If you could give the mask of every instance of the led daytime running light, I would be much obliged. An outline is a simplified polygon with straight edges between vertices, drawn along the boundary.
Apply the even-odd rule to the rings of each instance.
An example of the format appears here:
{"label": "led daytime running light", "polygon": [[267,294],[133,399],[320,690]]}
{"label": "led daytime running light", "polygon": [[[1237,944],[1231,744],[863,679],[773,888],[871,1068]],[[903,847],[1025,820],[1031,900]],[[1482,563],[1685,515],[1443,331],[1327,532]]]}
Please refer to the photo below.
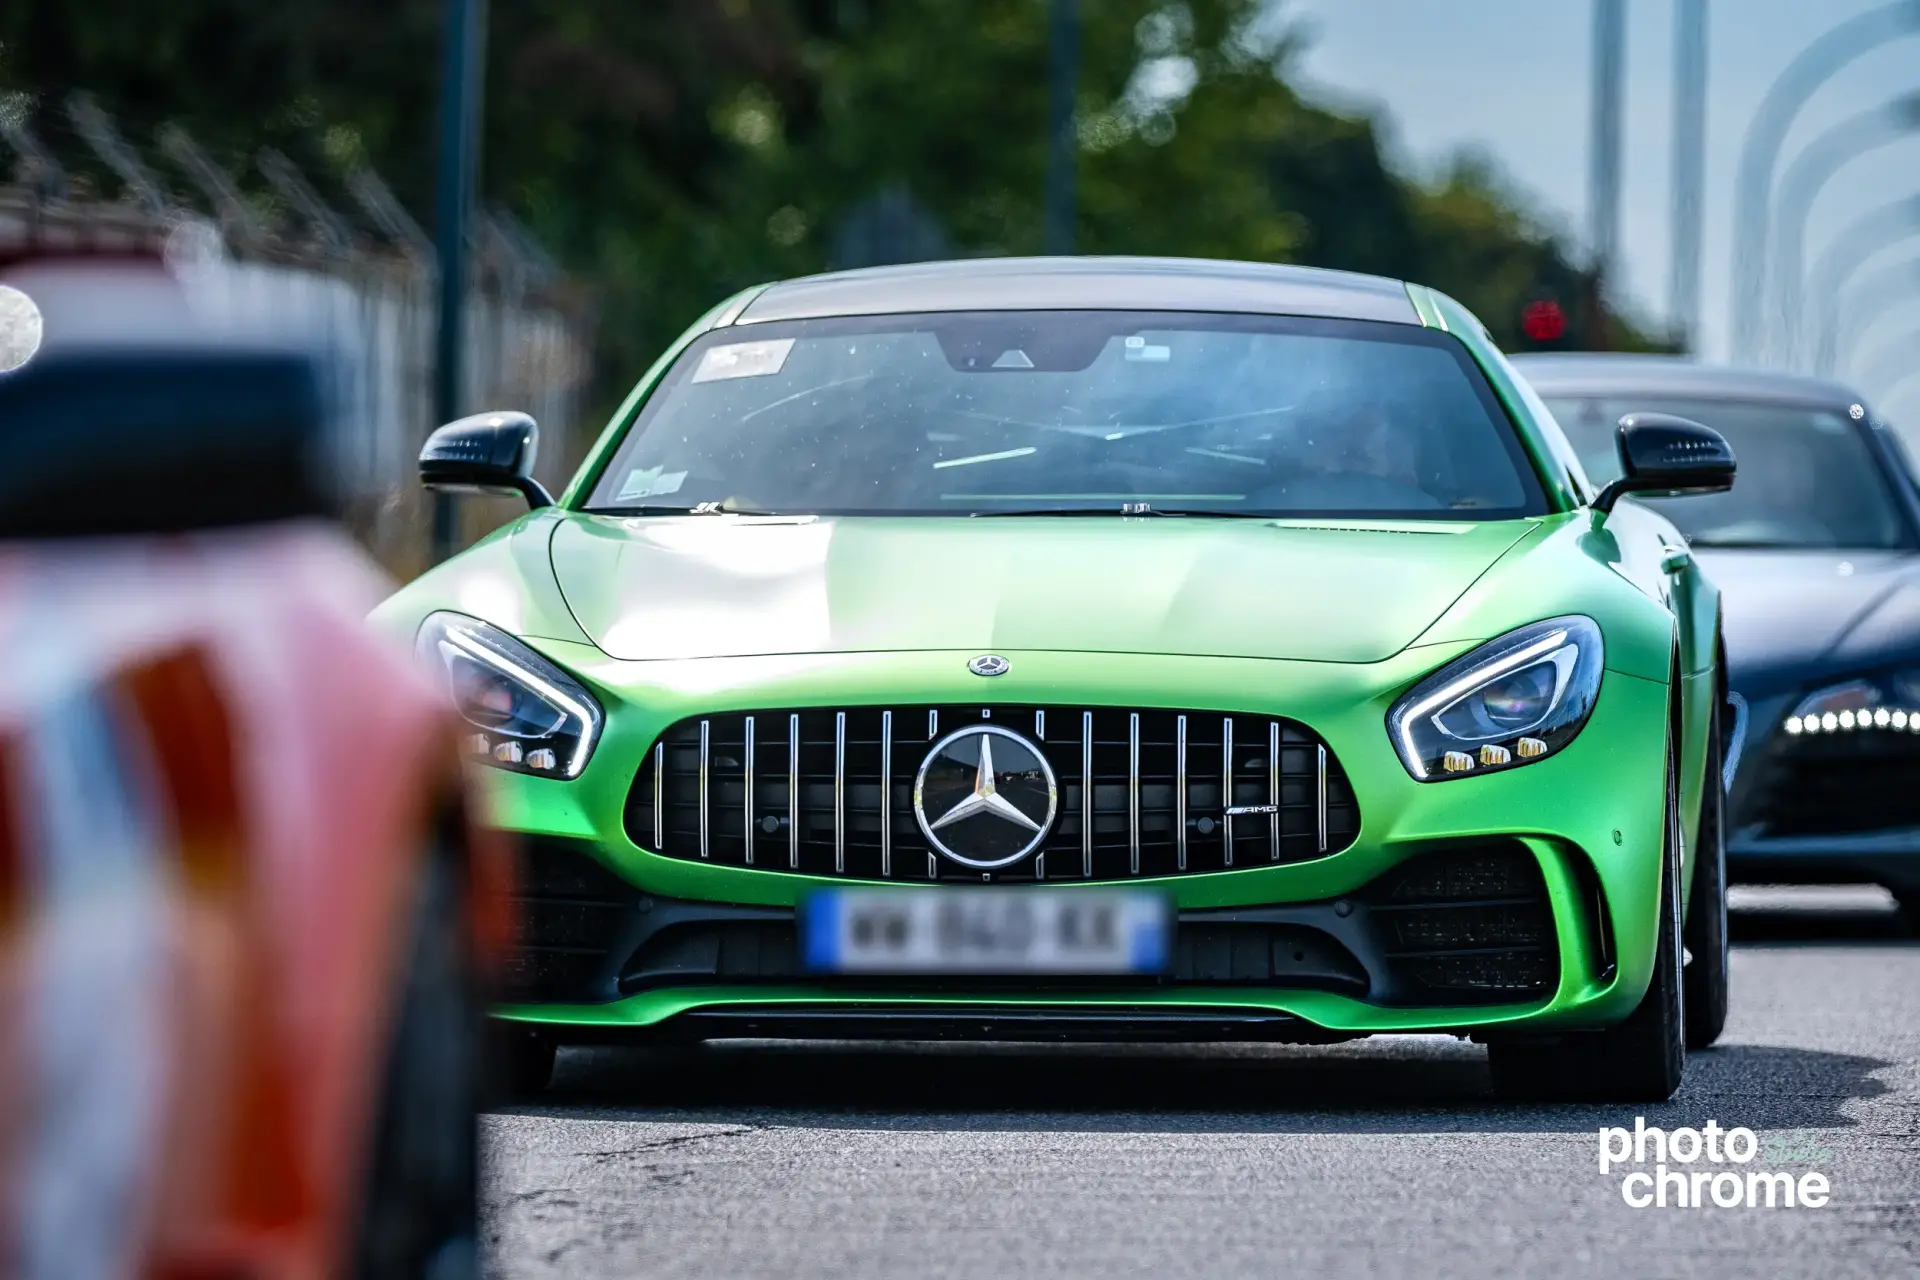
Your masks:
{"label": "led daytime running light", "polygon": [[1891,708],[1883,707],[1789,716],[1783,723],[1783,730],[1790,735],[1812,735],[1874,730],[1920,733],[1920,709]]}

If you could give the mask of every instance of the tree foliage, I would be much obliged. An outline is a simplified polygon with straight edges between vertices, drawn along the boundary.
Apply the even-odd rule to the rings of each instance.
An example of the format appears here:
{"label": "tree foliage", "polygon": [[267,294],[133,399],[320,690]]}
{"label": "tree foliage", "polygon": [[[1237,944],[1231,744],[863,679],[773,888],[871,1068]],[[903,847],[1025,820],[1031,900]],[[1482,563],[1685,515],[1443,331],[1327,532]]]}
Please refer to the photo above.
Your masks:
{"label": "tree foliage", "polygon": [[[1037,252],[1041,246],[1047,91],[1047,0],[491,0],[487,54],[484,198],[512,211],[598,296],[606,391],[615,392],[680,328],[728,290],[873,257],[873,226],[923,227],[914,243],[965,255]],[[1432,182],[1401,175],[1387,161],[1377,121],[1307,102],[1292,88],[1295,45],[1284,10],[1258,0],[1084,0],[1077,95],[1078,249],[1098,253],[1159,253],[1312,263],[1418,279],[1459,297],[1511,345],[1527,300],[1550,292],[1566,304],[1580,346],[1584,280],[1570,253],[1482,163],[1461,162]],[[37,95],[42,120],[69,88],[91,90],[137,136],[173,119],[236,161],[270,143],[321,169],[369,161],[426,223],[431,207],[441,0],[31,0],[0,9],[0,86]],[[1616,318],[1603,318],[1615,341],[1642,341]]]}

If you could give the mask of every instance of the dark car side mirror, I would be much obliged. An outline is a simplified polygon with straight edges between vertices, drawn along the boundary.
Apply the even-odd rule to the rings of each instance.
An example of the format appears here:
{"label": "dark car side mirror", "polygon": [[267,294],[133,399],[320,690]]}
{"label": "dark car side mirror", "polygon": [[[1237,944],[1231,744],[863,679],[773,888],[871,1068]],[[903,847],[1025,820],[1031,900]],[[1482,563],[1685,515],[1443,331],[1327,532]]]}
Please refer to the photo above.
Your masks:
{"label": "dark car side mirror", "polygon": [[1615,439],[1623,476],[1607,485],[1592,501],[1595,511],[1609,513],[1619,497],[1631,493],[1662,497],[1723,492],[1733,488],[1737,466],[1730,445],[1720,433],[1698,422],[1668,414],[1637,411],[1620,418]]}
{"label": "dark car side mirror", "polygon": [[532,416],[516,411],[493,411],[468,416],[441,426],[428,437],[419,456],[419,477],[425,488],[444,491],[523,495],[533,509],[553,505],[553,497],[532,475],[538,440],[538,427]]}

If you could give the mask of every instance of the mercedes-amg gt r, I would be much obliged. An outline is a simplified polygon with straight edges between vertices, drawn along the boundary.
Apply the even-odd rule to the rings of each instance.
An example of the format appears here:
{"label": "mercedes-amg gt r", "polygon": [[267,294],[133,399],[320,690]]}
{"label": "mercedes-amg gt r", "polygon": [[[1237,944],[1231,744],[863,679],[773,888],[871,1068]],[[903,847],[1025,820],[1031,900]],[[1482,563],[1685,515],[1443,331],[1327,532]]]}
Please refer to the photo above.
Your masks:
{"label": "mercedes-amg gt r", "polygon": [[429,486],[524,493],[533,509],[398,593],[375,620],[417,647],[468,724],[467,753],[492,778],[493,819],[527,846],[516,998],[503,1008],[529,1086],[545,1082],[559,1042],[657,1037],[1330,1040],[1383,1032],[1455,1032],[1487,1043],[1496,1089],[1516,1096],[1666,1098],[1726,1014],[1718,595],[1667,518],[1623,495],[1725,490],[1735,463],[1716,432],[1678,417],[1631,415],[1617,429],[1623,478],[1596,492],[1552,419],[1463,307],[1420,285],[1324,271],[1216,262],[1086,258],[956,262],[848,272],[752,288],[714,308],[648,371],[557,501],[531,475],[535,425],[521,413],[480,414],[436,431],[421,456]]}

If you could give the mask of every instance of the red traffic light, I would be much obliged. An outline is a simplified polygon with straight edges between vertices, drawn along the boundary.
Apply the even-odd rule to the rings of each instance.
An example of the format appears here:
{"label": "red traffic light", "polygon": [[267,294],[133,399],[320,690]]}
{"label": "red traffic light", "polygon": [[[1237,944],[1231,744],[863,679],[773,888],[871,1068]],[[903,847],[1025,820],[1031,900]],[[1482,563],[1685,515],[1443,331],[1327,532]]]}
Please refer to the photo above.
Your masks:
{"label": "red traffic light", "polygon": [[1521,319],[1522,329],[1528,339],[1537,342],[1549,342],[1557,340],[1564,336],[1567,326],[1566,315],[1557,301],[1549,298],[1535,300],[1524,308]]}

